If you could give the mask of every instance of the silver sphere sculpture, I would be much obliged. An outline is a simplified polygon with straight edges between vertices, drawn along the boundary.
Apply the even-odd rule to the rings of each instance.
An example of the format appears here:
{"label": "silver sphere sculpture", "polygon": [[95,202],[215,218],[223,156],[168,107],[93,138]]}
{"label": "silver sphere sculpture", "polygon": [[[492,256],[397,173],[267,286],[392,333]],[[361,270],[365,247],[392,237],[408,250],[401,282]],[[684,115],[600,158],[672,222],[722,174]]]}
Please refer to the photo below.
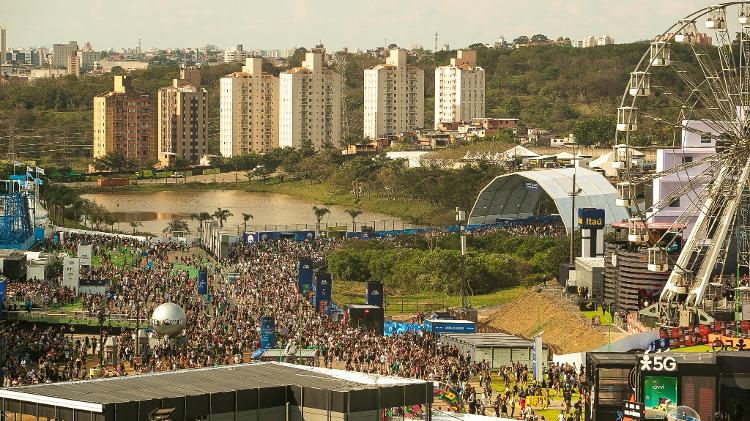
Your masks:
{"label": "silver sphere sculpture", "polygon": [[160,304],[154,311],[150,320],[151,325],[155,332],[160,336],[175,336],[181,333],[186,328],[186,315],[183,309],[178,305],[171,302]]}

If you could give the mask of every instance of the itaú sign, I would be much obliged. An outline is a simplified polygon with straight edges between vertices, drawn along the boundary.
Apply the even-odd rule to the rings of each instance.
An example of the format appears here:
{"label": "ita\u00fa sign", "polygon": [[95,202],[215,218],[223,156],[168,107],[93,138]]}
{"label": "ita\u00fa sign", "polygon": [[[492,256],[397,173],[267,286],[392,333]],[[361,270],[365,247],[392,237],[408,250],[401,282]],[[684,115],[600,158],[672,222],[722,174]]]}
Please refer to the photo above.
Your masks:
{"label": "ita\u00fa sign", "polygon": [[652,355],[644,354],[640,361],[640,371],[647,371],[659,372],[663,371],[670,372],[676,371],[677,367],[676,359],[672,356],[664,356],[656,354]]}

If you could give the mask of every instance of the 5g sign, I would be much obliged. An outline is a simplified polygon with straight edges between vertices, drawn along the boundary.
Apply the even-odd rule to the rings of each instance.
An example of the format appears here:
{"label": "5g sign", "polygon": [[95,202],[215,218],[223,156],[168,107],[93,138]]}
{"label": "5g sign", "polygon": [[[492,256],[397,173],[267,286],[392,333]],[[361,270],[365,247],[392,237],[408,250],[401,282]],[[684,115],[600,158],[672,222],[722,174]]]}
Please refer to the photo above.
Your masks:
{"label": "5g sign", "polygon": [[672,372],[677,370],[677,363],[675,358],[671,356],[652,355],[644,354],[640,361],[640,371],[652,371],[659,372],[663,371]]}

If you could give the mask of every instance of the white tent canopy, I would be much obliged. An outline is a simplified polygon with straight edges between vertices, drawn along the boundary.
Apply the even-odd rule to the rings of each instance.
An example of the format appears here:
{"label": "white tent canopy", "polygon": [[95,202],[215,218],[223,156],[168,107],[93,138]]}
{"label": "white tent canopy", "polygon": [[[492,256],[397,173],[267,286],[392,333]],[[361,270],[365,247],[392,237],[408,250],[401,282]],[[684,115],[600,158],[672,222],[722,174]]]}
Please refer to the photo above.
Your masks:
{"label": "white tent canopy", "polygon": [[504,152],[503,155],[506,160],[521,159],[525,159],[538,157],[539,155],[528,149],[520,145],[518,145]]}
{"label": "white tent canopy", "polygon": [[[576,197],[576,208],[596,208],[605,210],[605,225],[628,219],[627,211],[622,207],[616,205],[617,191],[600,173],[582,168],[564,168],[517,172],[497,177],[480,192],[469,217],[469,224],[490,224],[502,220],[524,219],[539,214],[540,206],[545,200],[552,200],[564,224],[569,230],[573,213],[572,206],[573,174],[576,174],[576,187],[580,190]],[[577,218],[573,223],[577,226]]]}

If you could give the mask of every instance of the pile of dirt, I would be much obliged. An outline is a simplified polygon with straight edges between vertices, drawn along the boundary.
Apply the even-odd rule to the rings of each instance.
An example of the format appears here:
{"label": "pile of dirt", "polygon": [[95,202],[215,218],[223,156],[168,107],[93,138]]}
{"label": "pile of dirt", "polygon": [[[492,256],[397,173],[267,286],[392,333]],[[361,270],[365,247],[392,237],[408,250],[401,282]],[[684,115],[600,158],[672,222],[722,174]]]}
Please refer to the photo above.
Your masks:
{"label": "pile of dirt", "polygon": [[480,316],[480,322],[488,325],[493,328],[521,337],[532,338],[537,331],[537,324],[541,325],[544,343],[551,345],[556,352],[567,353],[588,351],[607,344],[607,335],[591,326],[590,322],[571,306],[566,307],[562,302],[563,298],[553,297],[545,293],[538,293],[534,291],[529,292],[496,310]]}

